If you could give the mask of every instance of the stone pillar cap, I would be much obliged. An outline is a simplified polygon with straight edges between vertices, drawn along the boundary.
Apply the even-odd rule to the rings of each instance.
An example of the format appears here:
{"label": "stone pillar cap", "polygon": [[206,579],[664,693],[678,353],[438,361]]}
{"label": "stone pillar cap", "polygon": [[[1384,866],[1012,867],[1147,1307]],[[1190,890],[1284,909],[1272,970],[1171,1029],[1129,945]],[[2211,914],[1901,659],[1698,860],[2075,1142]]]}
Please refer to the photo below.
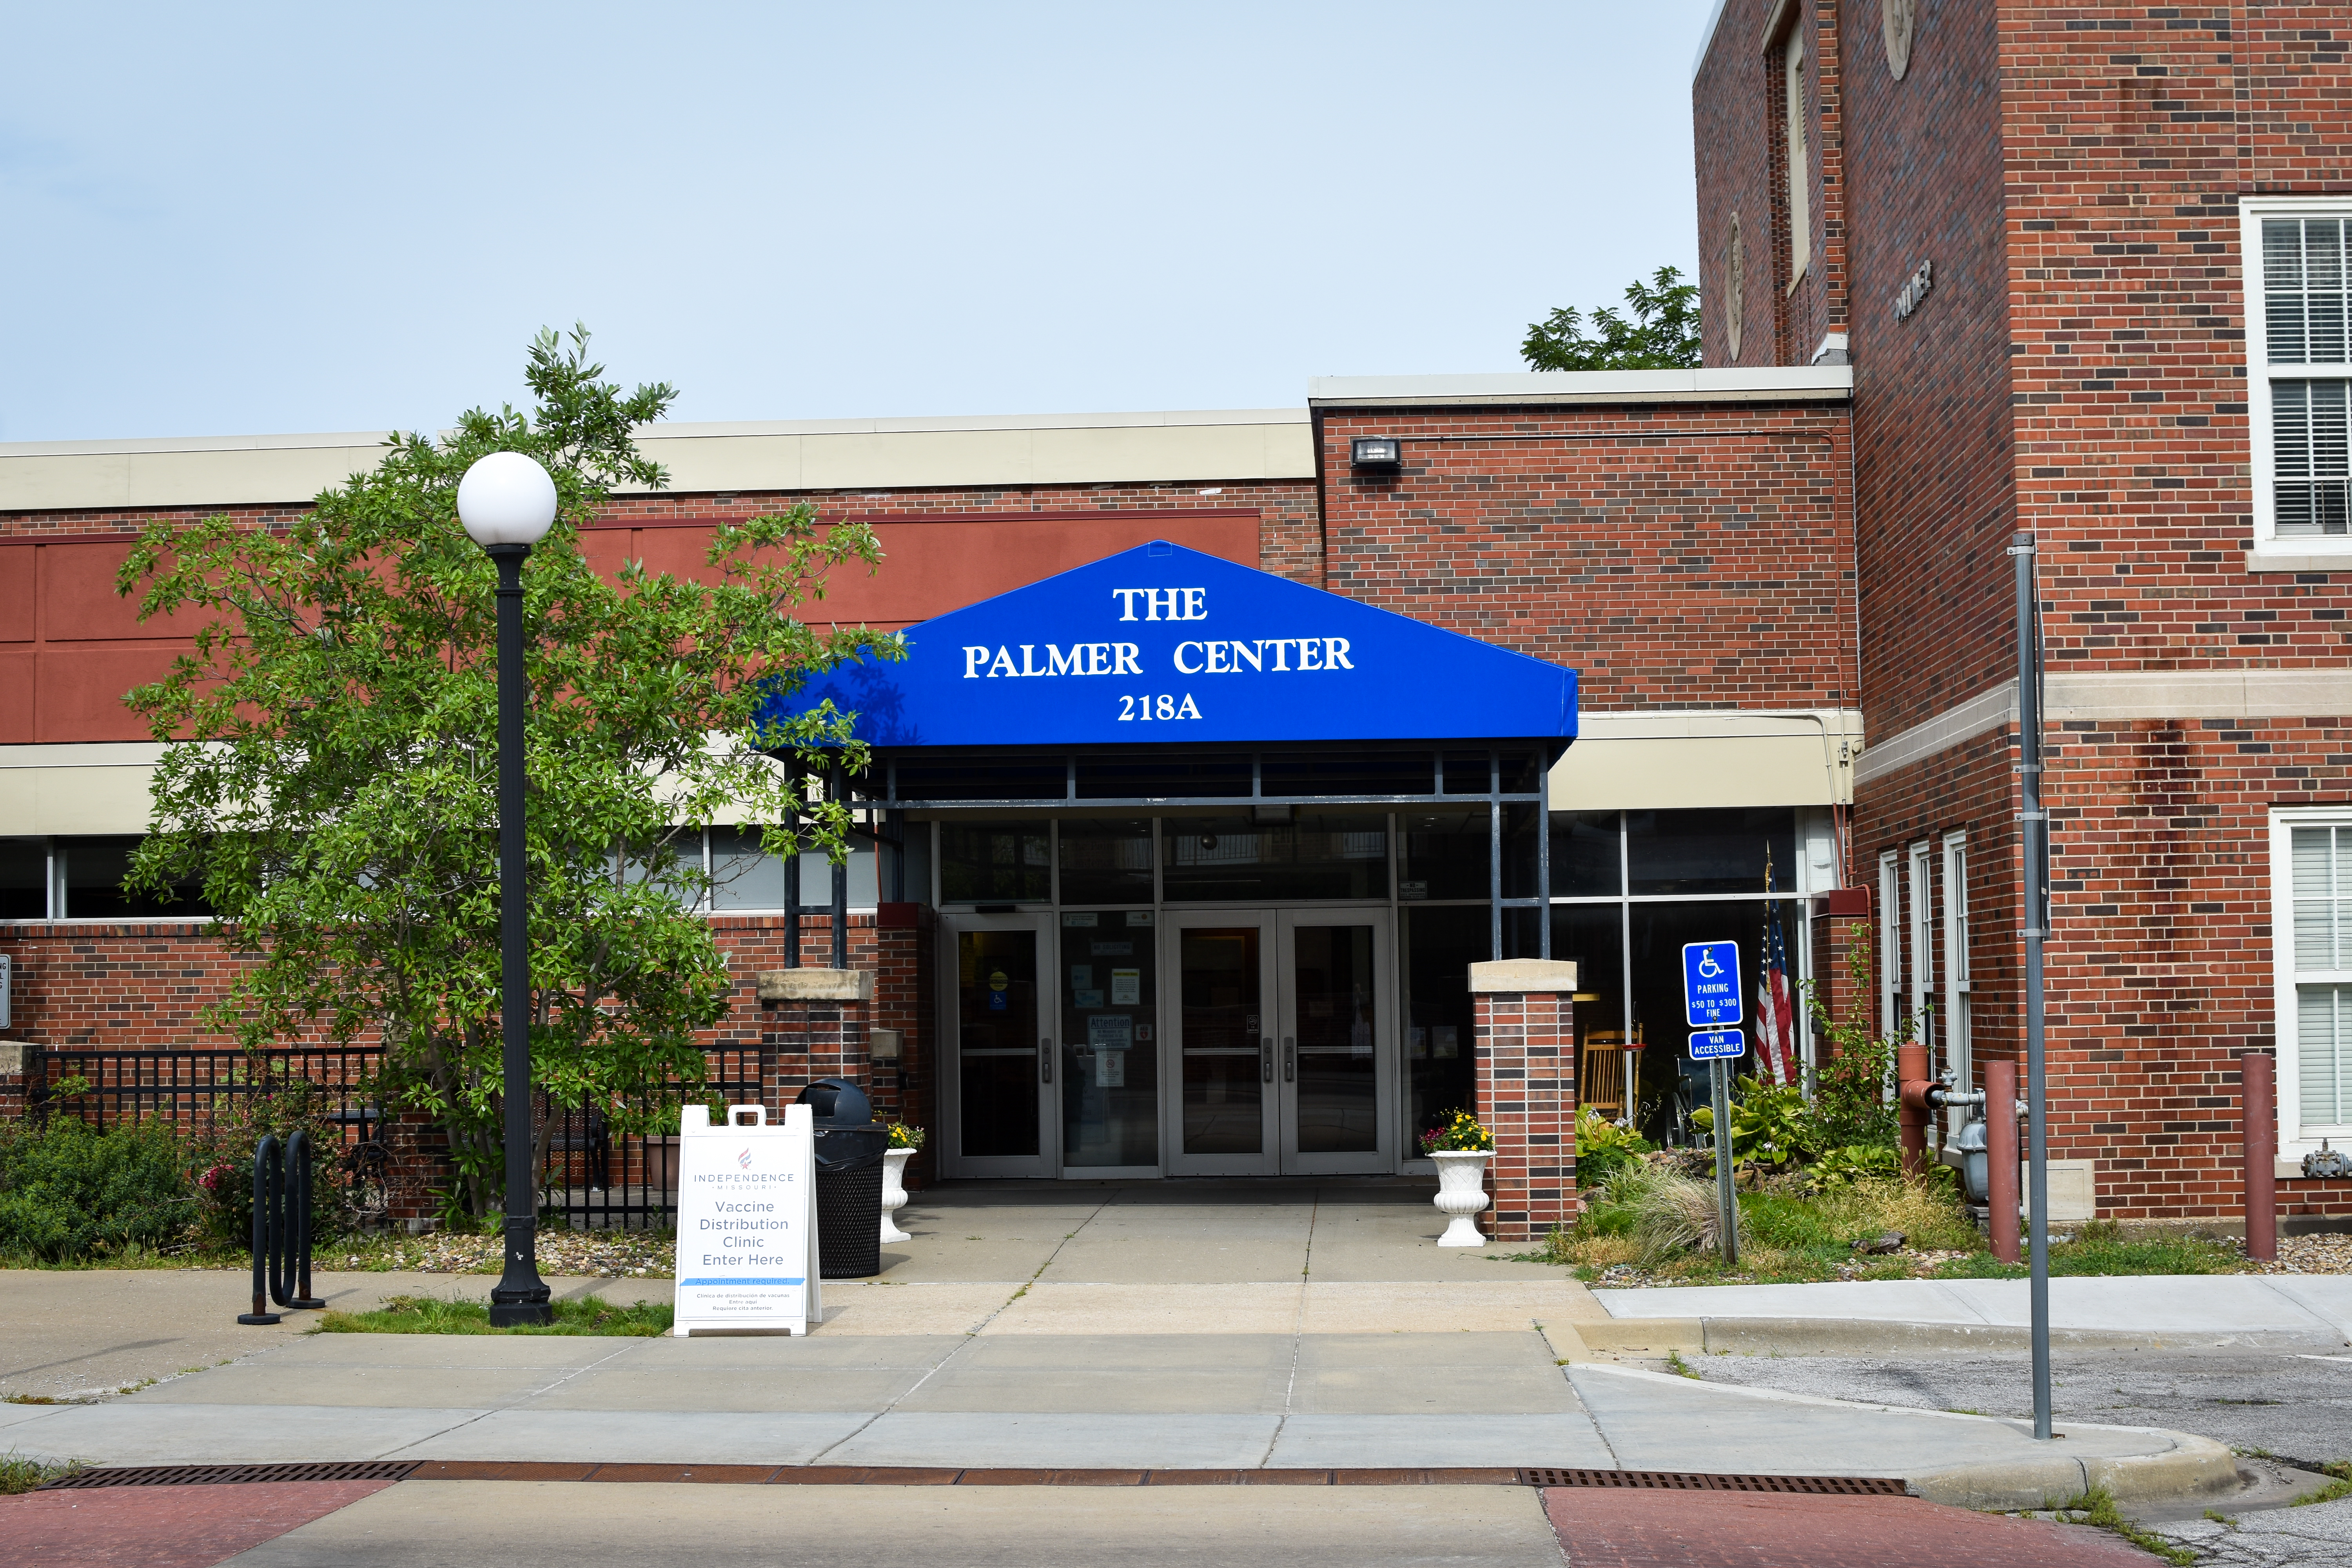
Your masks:
{"label": "stone pillar cap", "polygon": [[1472,994],[1515,994],[1574,993],[1577,989],[1579,965],[1575,961],[1519,959],[1471,963],[1468,988]]}

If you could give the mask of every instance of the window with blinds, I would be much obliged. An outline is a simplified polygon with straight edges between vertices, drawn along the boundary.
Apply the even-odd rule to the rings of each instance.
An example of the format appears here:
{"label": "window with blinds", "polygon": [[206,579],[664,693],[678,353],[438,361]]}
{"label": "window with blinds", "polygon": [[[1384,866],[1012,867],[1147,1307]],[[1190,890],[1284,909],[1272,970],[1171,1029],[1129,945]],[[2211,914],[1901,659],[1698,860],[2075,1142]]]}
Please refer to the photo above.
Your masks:
{"label": "window with blinds", "polygon": [[2352,216],[2264,214],[2259,216],[2259,304],[2255,308],[2262,346],[2252,395],[2267,409],[2270,534],[2282,540],[2352,536]]}
{"label": "window with blinds", "polygon": [[2290,831],[2291,938],[2294,998],[2294,1062],[2290,1064],[2299,1093],[2299,1121],[2305,1130],[2337,1129],[2352,1122],[2352,825],[2294,826]]}

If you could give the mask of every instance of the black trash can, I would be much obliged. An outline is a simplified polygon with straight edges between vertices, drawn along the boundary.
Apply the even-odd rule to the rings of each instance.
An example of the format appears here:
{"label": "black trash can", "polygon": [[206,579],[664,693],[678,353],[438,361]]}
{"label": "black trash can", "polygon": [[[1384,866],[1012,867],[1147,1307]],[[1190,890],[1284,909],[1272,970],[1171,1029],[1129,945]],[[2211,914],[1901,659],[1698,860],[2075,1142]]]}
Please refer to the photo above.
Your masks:
{"label": "black trash can", "polygon": [[867,1279],[880,1272],[879,1244],[883,1166],[889,1142],[888,1127],[873,1121],[869,1100],[858,1085],[836,1078],[816,1080],[801,1090],[795,1101],[811,1105],[814,1122],[814,1153],[820,1279]]}

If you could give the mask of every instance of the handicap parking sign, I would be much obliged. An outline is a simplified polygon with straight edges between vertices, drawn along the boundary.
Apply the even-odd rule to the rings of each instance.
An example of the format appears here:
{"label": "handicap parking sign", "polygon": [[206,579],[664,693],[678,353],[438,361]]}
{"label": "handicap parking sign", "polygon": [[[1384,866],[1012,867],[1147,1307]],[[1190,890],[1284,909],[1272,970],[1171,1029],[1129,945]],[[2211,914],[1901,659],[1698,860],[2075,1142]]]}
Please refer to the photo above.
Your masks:
{"label": "handicap parking sign", "polygon": [[1687,1025],[1692,1029],[1716,1029],[1739,1026],[1743,1020],[1738,944],[1732,942],[1687,943],[1682,948]]}

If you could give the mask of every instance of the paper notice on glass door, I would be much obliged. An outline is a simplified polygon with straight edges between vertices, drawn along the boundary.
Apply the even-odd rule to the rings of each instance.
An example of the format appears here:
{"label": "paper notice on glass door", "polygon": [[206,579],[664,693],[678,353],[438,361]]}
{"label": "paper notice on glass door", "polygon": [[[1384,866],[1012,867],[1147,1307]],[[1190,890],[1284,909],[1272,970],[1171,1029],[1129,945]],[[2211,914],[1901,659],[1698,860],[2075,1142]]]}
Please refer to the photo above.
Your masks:
{"label": "paper notice on glass door", "polygon": [[1140,1005],[1140,970],[1136,968],[1113,968],[1110,972],[1111,1005],[1117,1006]]}

